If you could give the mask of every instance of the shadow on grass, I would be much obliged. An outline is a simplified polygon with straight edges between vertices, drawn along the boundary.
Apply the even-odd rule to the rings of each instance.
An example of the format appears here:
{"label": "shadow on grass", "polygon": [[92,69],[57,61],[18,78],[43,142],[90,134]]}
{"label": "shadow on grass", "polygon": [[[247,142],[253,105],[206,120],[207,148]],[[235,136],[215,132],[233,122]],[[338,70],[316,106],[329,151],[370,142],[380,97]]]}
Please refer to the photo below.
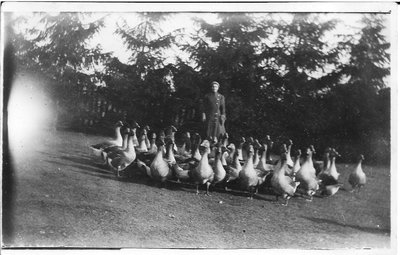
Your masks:
{"label": "shadow on grass", "polygon": [[[108,179],[122,182],[139,184],[172,190],[176,190],[188,192],[192,190],[195,192],[196,187],[194,183],[184,182],[179,182],[172,180],[170,180],[163,184],[151,179],[133,167],[129,167],[121,173],[121,177],[116,177],[114,172],[106,167],[108,166],[96,162],[91,156],[79,154],[81,155],[63,155],[58,157],[61,161],[49,160],[45,160],[48,162],[57,165],[62,165],[72,167],[74,171],[89,175]],[[232,182],[228,186],[230,190],[225,190],[225,185],[216,185],[210,187],[210,192],[226,193],[232,195],[240,197],[249,197],[250,193],[241,189],[239,183]],[[275,202],[276,200],[274,194],[260,190],[260,193],[253,196],[253,199],[261,200],[271,202]],[[205,185],[200,185],[198,190],[205,191]],[[72,162],[73,164],[65,163],[67,162]]]}
{"label": "shadow on grass", "polygon": [[352,228],[361,231],[371,233],[383,233],[390,234],[390,229],[384,229],[368,227],[364,227],[355,225],[341,223],[337,221],[329,219],[318,218],[312,217],[302,217],[304,218],[311,221],[318,223],[325,223],[339,226]]}

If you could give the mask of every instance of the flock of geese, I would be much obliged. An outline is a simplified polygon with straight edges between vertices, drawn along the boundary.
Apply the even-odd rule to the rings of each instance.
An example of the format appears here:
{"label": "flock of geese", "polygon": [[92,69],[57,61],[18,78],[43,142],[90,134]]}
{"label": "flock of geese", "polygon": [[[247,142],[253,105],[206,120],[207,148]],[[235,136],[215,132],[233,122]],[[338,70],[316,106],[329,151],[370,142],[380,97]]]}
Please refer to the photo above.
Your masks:
{"label": "flock of geese", "polygon": [[[204,139],[197,133],[183,132],[180,138],[181,142],[177,146],[175,138],[176,128],[172,125],[158,132],[150,132],[149,126],[140,127],[135,121],[132,126],[119,120],[115,126],[115,137],[111,140],[89,146],[94,154],[119,177],[124,173],[131,173],[138,171],[163,185],[167,180],[173,180],[177,182],[194,183],[196,187],[196,194],[199,194],[199,185],[206,185],[206,195],[209,195],[210,186],[219,186],[228,191],[234,186],[248,191],[251,200],[260,188],[272,192],[278,201],[281,196],[284,200],[284,205],[288,205],[288,200],[296,194],[301,195],[311,202],[314,195],[332,196],[344,185],[338,181],[340,174],[337,170],[335,160],[341,155],[333,148],[328,147],[324,152],[322,161],[316,161],[313,157],[315,150],[312,144],[308,147],[303,156],[301,150],[297,150],[292,159],[291,152],[293,143],[290,139],[288,143],[280,145],[280,156],[274,160],[272,156],[271,149],[274,143],[268,135],[260,141],[251,137],[241,139],[236,145],[228,140],[230,135],[226,134],[217,139]],[[366,176],[362,169],[363,155],[360,155],[356,166],[349,176],[348,181],[352,188],[351,192],[360,190],[366,183]]]}

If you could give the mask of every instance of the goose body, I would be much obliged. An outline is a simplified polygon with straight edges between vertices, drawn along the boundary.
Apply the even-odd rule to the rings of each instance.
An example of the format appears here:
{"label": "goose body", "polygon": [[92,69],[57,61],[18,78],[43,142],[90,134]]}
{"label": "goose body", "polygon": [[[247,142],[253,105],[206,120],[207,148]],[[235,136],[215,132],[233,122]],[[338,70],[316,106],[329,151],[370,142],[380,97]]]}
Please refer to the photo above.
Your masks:
{"label": "goose body", "polygon": [[330,156],[332,149],[333,148],[327,147],[324,152],[322,161],[320,161],[314,160],[314,166],[316,170],[317,176],[323,173],[323,172],[327,173],[326,172],[329,168],[331,163],[330,159]]}
{"label": "goose body", "polygon": [[339,176],[340,175],[337,171],[336,165],[335,160],[336,162],[336,157],[340,156],[334,149],[331,155],[330,162],[330,163],[329,167],[327,171],[329,175],[331,175],[337,182],[339,178]]}
{"label": "goose body", "polygon": [[299,188],[302,188],[306,192],[310,199],[312,199],[312,197],[316,192],[319,188],[319,182],[316,177],[315,174],[315,169],[313,166],[312,155],[314,151],[312,146],[310,146],[307,150],[307,157],[305,161],[299,170],[296,174],[296,178],[300,183]]}
{"label": "goose body", "polygon": [[218,147],[216,152],[216,156],[213,167],[214,175],[213,182],[214,184],[222,182],[224,179],[225,181],[226,173],[222,161],[222,151],[220,147]]}
{"label": "goose body", "polygon": [[237,149],[238,153],[238,159],[242,161],[244,160],[243,151],[243,146],[245,142],[245,141],[244,137],[242,137]]}
{"label": "goose body", "polygon": [[104,142],[89,146],[89,147],[94,155],[98,157],[102,157],[102,151],[106,148],[112,146],[122,146],[123,138],[121,134],[121,128],[123,125],[124,124],[120,121],[119,121],[115,124],[114,133],[114,137],[111,139],[104,141]]}
{"label": "goose body", "polygon": [[232,143],[231,143],[226,147],[228,150],[228,157],[226,159],[228,165],[233,163],[236,151],[236,146]]}
{"label": "goose body", "polygon": [[191,147],[190,134],[191,133],[187,132],[185,133],[184,134],[184,141],[182,145],[182,146],[177,147],[177,152],[178,156],[185,159],[190,157],[191,156],[190,149]]}
{"label": "goose body", "polygon": [[150,141],[150,146],[148,150],[148,153],[152,154],[156,154],[157,152],[157,147],[155,143],[156,141],[156,135],[157,134],[153,133],[151,138]]}
{"label": "goose body", "polygon": [[113,155],[115,156],[108,155],[108,161],[109,165],[116,173],[117,177],[119,177],[120,171],[124,170],[127,167],[136,159],[136,153],[135,148],[133,142],[133,133],[130,133],[128,140],[128,145],[126,149],[126,150],[120,152],[120,153]]}
{"label": "goose body", "polygon": [[256,138],[254,141],[254,156],[253,161],[255,169],[258,165],[260,161],[260,157],[259,152],[261,147],[262,147],[258,140]]}
{"label": "goose body", "polygon": [[[141,133],[140,138],[139,144],[137,148],[137,151],[140,152],[148,152],[148,147],[150,147],[150,143],[147,137],[147,130],[148,129],[144,128]],[[147,139],[147,143],[146,141]]]}
{"label": "goose body", "polygon": [[267,135],[265,139],[265,143],[267,144],[268,148],[266,156],[266,161],[267,163],[275,165],[276,161],[275,163],[274,160],[272,158],[271,154],[274,142],[271,139],[269,135]]}
{"label": "goose body", "polygon": [[227,182],[229,182],[237,179],[238,177],[239,179],[239,174],[242,169],[242,167],[239,160],[238,150],[237,149],[234,155],[233,161],[231,165],[228,165],[227,176]]}
{"label": "goose body", "polygon": [[214,177],[214,172],[211,166],[210,167],[208,156],[210,152],[210,145],[208,140],[204,140],[202,144],[201,144],[205,149],[205,150],[197,166],[192,172],[192,176],[194,181],[196,185],[196,194],[199,194],[198,186],[206,184],[207,188],[206,195],[209,195],[209,187]]}
{"label": "goose body", "polygon": [[282,156],[280,167],[275,169],[271,179],[271,185],[273,189],[278,195],[276,196],[278,201],[278,196],[281,195],[285,200],[285,207],[288,203],[288,201],[295,193],[297,188],[300,183],[301,182],[296,182],[291,178],[289,176],[285,175],[285,171],[287,167],[286,156]]}
{"label": "goose body", "polygon": [[249,146],[249,151],[247,155],[247,160],[239,174],[239,178],[242,186],[246,189],[250,191],[251,195],[250,198],[252,199],[253,196],[256,188],[257,188],[261,181],[258,176],[256,171],[254,168],[253,158],[254,154],[254,150],[252,145]]}
{"label": "goose body", "polygon": [[335,149],[331,149],[329,155],[328,162],[324,162],[324,166],[328,166],[329,167],[325,170],[324,170],[318,174],[318,179],[321,180],[321,188],[324,189],[329,186],[331,185],[335,185],[339,184],[338,181],[339,175],[340,175],[337,171],[335,160],[337,156],[340,156]]}
{"label": "goose body", "polygon": [[121,146],[117,146],[117,145],[104,148],[102,152],[101,153],[102,158],[105,164],[107,164],[108,158],[109,157],[113,157],[115,153],[116,154],[127,149],[128,144],[129,130],[125,130],[125,132],[123,132],[123,141]]}
{"label": "goose body", "polygon": [[163,141],[160,141],[159,146],[158,144],[158,149],[157,153],[150,166],[150,173],[152,178],[163,183],[164,182],[169,178],[171,177],[172,173],[172,172],[168,163],[164,158],[163,155],[165,153],[163,153],[165,145]]}
{"label": "goose body", "polygon": [[152,178],[151,171],[150,167],[145,164],[145,163],[138,159],[137,158],[136,163],[137,167],[142,170],[142,172],[146,174],[148,177]]}
{"label": "goose body", "polygon": [[167,154],[167,160],[169,164],[175,164],[176,162],[175,156],[174,153],[175,143],[172,141],[170,141],[168,145]]}
{"label": "goose body", "polygon": [[264,171],[270,171],[274,170],[274,165],[266,163],[267,159],[267,155],[268,147],[265,143],[263,146],[262,154],[260,159],[259,162],[255,168]]}
{"label": "goose body", "polygon": [[179,181],[189,181],[191,179],[190,170],[186,170],[181,167],[176,163],[172,165],[173,171],[175,175],[175,176],[178,180]]}
{"label": "goose body", "polygon": [[349,176],[349,178],[348,180],[352,187],[353,191],[357,188],[358,188],[358,192],[366,183],[367,179],[366,175],[363,171],[362,166],[362,161],[364,160],[364,156],[360,154],[359,159],[359,160],[356,166]]}
{"label": "goose body", "polygon": [[294,165],[293,165],[291,177],[292,176],[294,180],[295,178],[295,177],[298,171],[300,170],[301,166],[300,162],[301,154],[301,150],[299,150],[298,149],[297,154],[295,157]]}
{"label": "goose body", "polygon": [[287,148],[287,161],[286,163],[288,167],[289,165],[289,168],[293,168],[294,163],[291,157],[291,149],[293,144],[292,140],[289,140]]}
{"label": "goose body", "polygon": [[343,184],[339,183],[336,183],[338,184],[334,184],[325,186],[324,187],[321,192],[321,195],[326,196],[332,196],[337,193],[341,186],[342,188]]}

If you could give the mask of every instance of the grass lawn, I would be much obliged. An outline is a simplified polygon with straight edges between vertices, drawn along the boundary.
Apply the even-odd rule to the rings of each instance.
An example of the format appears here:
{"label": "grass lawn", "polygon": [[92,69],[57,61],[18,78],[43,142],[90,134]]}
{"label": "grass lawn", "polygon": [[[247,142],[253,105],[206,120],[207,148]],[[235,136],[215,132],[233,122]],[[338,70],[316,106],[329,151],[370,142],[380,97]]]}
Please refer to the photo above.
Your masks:
{"label": "grass lawn", "polygon": [[237,191],[229,192],[214,189],[211,196],[195,195],[195,186],[170,183],[166,188],[160,188],[143,176],[127,179],[118,180],[110,170],[100,166],[89,152],[88,145],[105,140],[101,137],[70,132],[55,131],[34,139],[27,145],[13,149],[13,187],[12,207],[4,209],[13,231],[4,235],[3,240],[4,247],[119,247],[142,248],[222,248],[229,249],[248,248],[285,249],[358,249],[367,248],[379,250],[389,249],[391,244],[390,185],[390,168],[385,166],[363,166],[368,179],[366,187],[359,193],[350,193],[347,177],[356,164],[341,164],[339,158],[337,166],[341,181],[346,184],[336,195],[326,198],[315,198],[311,203],[299,197],[292,198],[287,208],[274,202],[275,197],[269,194],[259,193],[253,200],[249,200],[246,193]]}

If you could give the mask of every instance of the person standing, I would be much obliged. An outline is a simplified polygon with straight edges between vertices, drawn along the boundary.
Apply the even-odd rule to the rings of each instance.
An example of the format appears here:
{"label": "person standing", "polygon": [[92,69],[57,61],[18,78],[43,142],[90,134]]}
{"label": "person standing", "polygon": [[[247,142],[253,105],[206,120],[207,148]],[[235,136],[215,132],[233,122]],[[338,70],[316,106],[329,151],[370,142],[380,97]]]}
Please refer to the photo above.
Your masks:
{"label": "person standing", "polygon": [[225,99],[223,95],[218,92],[220,86],[218,82],[214,81],[211,84],[211,93],[206,94],[203,100],[202,115],[202,121],[206,123],[206,134],[207,138],[212,140],[217,141],[220,136],[225,134],[225,126],[224,126],[226,118],[225,105]]}

